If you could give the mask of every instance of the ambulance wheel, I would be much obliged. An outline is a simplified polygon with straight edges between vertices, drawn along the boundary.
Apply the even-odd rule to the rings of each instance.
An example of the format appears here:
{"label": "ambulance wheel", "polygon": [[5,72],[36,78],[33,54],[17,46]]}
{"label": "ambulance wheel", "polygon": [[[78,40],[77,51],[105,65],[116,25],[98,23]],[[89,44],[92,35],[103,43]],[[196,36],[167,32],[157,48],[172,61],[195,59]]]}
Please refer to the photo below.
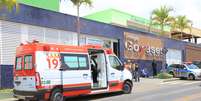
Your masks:
{"label": "ambulance wheel", "polygon": [[60,89],[54,89],[51,94],[50,99],[50,101],[63,101],[64,99],[63,95]]}
{"label": "ambulance wheel", "polygon": [[130,94],[132,90],[132,84],[130,82],[126,81],[123,85],[123,93],[126,94]]}
{"label": "ambulance wheel", "polygon": [[195,76],[192,74],[191,73],[188,77],[189,80],[195,80]]}

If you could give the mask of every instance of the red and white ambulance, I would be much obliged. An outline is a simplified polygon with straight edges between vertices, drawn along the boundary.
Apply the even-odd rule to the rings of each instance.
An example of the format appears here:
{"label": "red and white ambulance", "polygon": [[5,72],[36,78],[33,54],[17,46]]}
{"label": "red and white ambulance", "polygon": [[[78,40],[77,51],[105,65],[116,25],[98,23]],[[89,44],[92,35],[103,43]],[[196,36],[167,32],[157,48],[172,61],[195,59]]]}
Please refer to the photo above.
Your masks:
{"label": "red and white ambulance", "polygon": [[17,48],[16,52],[16,56],[14,68],[14,97],[21,99],[30,99],[43,100],[58,101],[62,101],[64,97],[69,97],[83,95],[104,93],[122,91],[125,93],[130,93],[132,90],[132,76],[129,70],[123,68],[123,66],[119,59],[113,54],[112,50],[108,49],[104,49],[98,46],[87,45],[85,46],[73,46],[50,44],[46,44],[35,41],[27,44],[22,44]]}

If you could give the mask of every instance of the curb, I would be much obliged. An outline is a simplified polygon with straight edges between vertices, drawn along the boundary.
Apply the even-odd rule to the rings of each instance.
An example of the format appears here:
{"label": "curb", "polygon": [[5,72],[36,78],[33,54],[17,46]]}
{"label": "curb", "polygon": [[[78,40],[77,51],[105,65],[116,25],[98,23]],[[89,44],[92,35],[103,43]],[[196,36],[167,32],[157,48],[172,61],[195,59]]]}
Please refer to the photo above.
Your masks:
{"label": "curb", "polygon": [[3,98],[5,99],[0,99],[0,101],[14,101],[18,99],[13,98]]}
{"label": "curb", "polygon": [[171,79],[163,80],[163,82],[168,82],[180,80],[179,78],[175,78]]}

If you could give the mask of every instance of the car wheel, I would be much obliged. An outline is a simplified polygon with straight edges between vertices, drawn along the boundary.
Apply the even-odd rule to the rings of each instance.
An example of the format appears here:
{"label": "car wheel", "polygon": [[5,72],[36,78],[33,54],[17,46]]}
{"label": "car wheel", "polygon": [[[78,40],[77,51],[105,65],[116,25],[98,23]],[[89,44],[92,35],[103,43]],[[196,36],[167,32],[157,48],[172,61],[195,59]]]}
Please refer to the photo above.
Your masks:
{"label": "car wheel", "polygon": [[189,80],[195,80],[195,76],[192,74],[191,73],[188,77]]}
{"label": "car wheel", "polygon": [[53,90],[50,97],[50,101],[63,101],[64,98],[62,93],[60,89],[57,89]]}
{"label": "car wheel", "polygon": [[131,93],[132,89],[132,84],[128,82],[125,82],[123,86],[123,92],[124,94],[128,94]]}

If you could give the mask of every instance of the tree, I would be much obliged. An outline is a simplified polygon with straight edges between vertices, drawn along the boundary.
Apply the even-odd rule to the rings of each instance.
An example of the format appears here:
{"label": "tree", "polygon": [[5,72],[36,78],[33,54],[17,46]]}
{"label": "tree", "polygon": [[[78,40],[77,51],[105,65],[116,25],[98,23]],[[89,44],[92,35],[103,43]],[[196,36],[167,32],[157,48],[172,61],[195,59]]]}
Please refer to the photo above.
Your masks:
{"label": "tree", "polygon": [[179,31],[181,34],[181,40],[183,38],[183,34],[182,33],[184,29],[189,29],[190,32],[191,30],[192,22],[189,20],[188,20],[186,16],[177,16],[175,19],[174,23],[172,23],[172,29],[175,30],[179,30]]}
{"label": "tree", "polygon": [[71,1],[73,4],[74,5],[77,7],[77,27],[78,41],[78,45],[80,45],[80,14],[79,16],[80,12],[80,6],[83,4],[90,6],[92,6],[92,1],[90,0],[71,0]]}
{"label": "tree", "polygon": [[164,34],[164,26],[170,25],[174,18],[168,14],[172,11],[173,11],[173,9],[169,7],[165,6],[160,6],[162,7],[153,10],[151,14],[151,24],[158,25],[160,26],[160,34]]}
{"label": "tree", "polygon": [[5,8],[9,11],[12,11],[13,8],[16,8],[18,11],[18,5],[17,0],[0,0],[0,10],[4,8]]}

